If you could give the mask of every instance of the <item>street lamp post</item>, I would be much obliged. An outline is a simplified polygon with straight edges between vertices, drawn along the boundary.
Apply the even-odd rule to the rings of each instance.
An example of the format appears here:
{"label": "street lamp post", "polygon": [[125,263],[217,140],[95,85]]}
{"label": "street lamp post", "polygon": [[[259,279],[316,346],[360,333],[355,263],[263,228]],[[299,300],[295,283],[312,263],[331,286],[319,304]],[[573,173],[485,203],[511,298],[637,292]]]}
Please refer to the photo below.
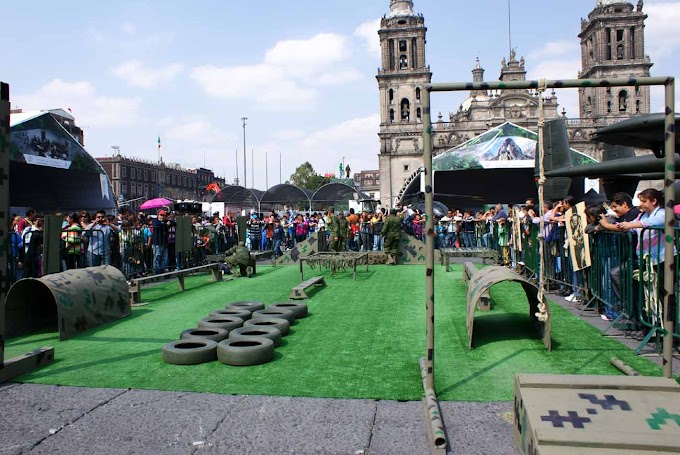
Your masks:
{"label": "street lamp post", "polygon": [[243,159],[244,171],[243,173],[244,187],[247,188],[247,181],[246,148],[246,126],[247,116],[246,118],[245,116],[241,118],[243,125]]}

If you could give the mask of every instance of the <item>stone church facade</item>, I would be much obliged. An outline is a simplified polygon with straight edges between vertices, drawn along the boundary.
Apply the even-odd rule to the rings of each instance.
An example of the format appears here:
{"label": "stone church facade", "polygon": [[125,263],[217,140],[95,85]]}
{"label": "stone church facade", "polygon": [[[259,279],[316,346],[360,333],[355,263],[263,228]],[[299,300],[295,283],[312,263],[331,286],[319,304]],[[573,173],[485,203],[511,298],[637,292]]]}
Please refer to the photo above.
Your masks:
{"label": "stone church facade", "polygon": [[[432,73],[426,59],[425,43],[427,30],[423,15],[413,13],[413,0],[390,0],[390,15],[383,17],[379,33],[381,45],[381,65],[377,77],[380,96],[380,192],[383,205],[395,205],[405,187],[416,175],[423,161],[421,91],[431,81]],[[647,17],[642,11],[642,0],[635,7],[625,0],[596,0],[595,8],[581,23],[580,32],[582,63],[578,78],[631,77],[649,76],[652,63],[644,51],[644,21]],[[433,154],[438,154],[508,121],[533,131],[537,131],[539,94],[531,90],[472,91],[455,112],[433,114]],[[563,117],[567,123],[571,147],[599,159],[602,153],[601,146],[589,141],[593,131],[631,116],[650,113],[649,87],[579,89],[579,118],[567,120],[565,111],[559,112],[556,92],[544,93],[545,119]],[[511,50],[509,58],[502,58],[499,81],[526,81],[525,59]],[[484,81],[484,71],[478,59],[472,70],[472,81]]]}

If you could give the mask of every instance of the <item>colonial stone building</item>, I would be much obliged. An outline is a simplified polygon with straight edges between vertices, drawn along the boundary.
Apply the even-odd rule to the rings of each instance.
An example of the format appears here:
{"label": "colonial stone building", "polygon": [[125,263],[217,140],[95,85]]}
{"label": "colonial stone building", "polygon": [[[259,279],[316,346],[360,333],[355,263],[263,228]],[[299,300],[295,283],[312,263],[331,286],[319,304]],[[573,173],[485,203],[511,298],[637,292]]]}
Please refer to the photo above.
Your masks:
{"label": "colonial stone building", "polygon": [[122,201],[139,200],[161,197],[173,200],[188,200],[211,201],[213,194],[205,189],[210,183],[215,183],[221,188],[226,185],[224,179],[214,175],[213,171],[205,168],[191,169],[184,168],[177,164],[161,162],[154,162],[141,159],[118,155],[111,157],[104,157],[96,158],[104,169],[110,179],[115,196]]}
{"label": "colonial stone building", "polygon": [[[383,204],[394,205],[407,184],[416,176],[423,161],[421,95],[422,88],[431,81],[432,74],[425,58],[425,37],[427,29],[422,15],[413,13],[413,0],[390,0],[390,14],[382,19],[379,33],[382,53],[381,64],[377,77],[380,95],[380,193]],[[648,76],[652,64],[644,52],[644,21],[647,16],[642,11],[642,1],[635,7],[625,0],[596,0],[595,8],[581,24],[582,67],[578,78]],[[531,90],[504,90],[500,91],[471,91],[468,98],[454,111],[445,116],[433,113],[433,153],[438,154],[508,121],[536,132],[538,120],[538,94]],[[650,113],[649,87],[629,87],[615,89],[601,88],[584,89],[579,92],[580,110],[578,118],[567,119],[564,109],[560,114],[556,92],[544,93],[544,114],[546,118],[566,117],[571,146],[597,159],[601,158],[601,146],[589,140],[596,129],[635,115]],[[499,81],[526,81],[526,61],[512,50],[507,58],[501,60]],[[472,81],[484,81],[484,71],[478,59],[472,70]]]}

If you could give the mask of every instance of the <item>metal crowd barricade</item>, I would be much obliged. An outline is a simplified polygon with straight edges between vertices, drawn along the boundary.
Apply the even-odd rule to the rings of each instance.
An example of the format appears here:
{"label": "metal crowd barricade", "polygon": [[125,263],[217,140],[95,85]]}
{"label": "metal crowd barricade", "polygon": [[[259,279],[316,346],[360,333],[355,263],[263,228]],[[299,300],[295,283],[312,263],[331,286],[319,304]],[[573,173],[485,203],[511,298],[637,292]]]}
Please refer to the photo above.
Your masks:
{"label": "metal crowd barricade", "polygon": [[[648,333],[634,353],[639,354],[644,347],[654,336],[658,353],[660,345],[660,338],[667,334],[663,324],[664,317],[663,310],[663,298],[662,294],[664,278],[664,269],[663,265],[664,255],[664,227],[643,228],[639,233],[637,253],[639,268],[633,274],[633,278],[638,284],[639,290],[637,294],[638,298],[637,307],[638,321]],[[679,339],[680,335],[678,311],[674,316],[673,337]],[[680,249],[680,231],[676,227],[674,238],[674,256]],[[678,288],[679,265],[676,260],[674,272],[674,285],[677,294]]]}
{"label": "metal crowd barricade", "polygon": [[604,334],[612,327],[627,330],[636,329],[635,295],[633,289],[633,271],[636,267],[635,260],[635,248],[633,234],[608,231],[604,231],[589,235],[590,241],[591,265],[587,270],[587,279],[591,298],[589,303],[595,303],[608,317],[612,319],[612,323],[605,329]]}

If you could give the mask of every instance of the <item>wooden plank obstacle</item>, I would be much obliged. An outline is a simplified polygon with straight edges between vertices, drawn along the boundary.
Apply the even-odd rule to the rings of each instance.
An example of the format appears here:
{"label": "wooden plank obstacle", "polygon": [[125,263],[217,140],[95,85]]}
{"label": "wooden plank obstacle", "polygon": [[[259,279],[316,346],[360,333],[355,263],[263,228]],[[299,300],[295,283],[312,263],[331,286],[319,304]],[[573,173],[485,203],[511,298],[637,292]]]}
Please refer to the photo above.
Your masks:
{"label": "wooden plank obstacle", "polygon": [[184,280],[185,276],[193,273],[205,271],[210,271],[214,282],[223,280],[222,274],[218,263],[211,263],[205,265],[174,271],[133,279],[130,286],[130,297],[132,306],[141,304],[141,285],[145,283],[155,282],[173,278],[177,278],[179,283],[179,291],[185,291]]}
{"label": "wooden plank obstacle", "polygon": [[308,299],[308,295],[306,294],[305,290],[310,287],[316,285],[326,286],[325,280],[323,276],[315,276],[304,281],[292,288],[289,297],[290,299],[295,300]]}

